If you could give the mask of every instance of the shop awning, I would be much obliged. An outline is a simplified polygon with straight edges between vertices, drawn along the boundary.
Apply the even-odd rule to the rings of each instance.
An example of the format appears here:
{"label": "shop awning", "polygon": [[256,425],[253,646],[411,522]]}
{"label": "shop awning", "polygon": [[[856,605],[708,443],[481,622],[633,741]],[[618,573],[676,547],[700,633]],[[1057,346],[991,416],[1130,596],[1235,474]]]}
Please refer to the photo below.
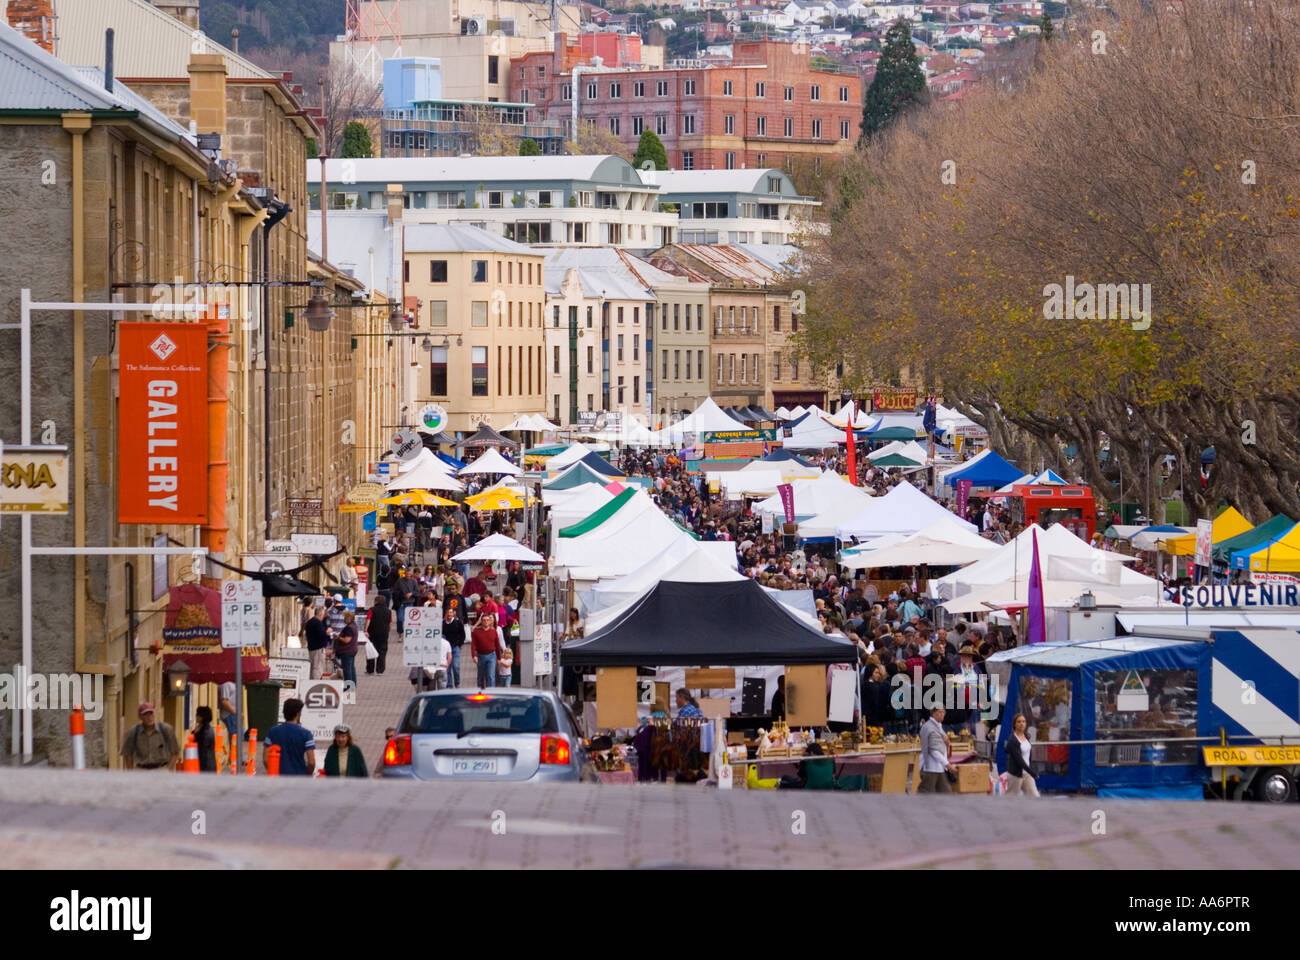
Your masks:
{"label": "shop awning", "polygon": [[[237,650],[221,648],[221,596],[219,592],[196,584],[184,584],[171,588],[162,633],[165,670],[180,659],[190,668],[191,683],[225,682],[235,680]],[[243,678],[246,683],[269,678],[269,666],[264,647],[244,649]]]}
{"label": "shop awning", "polygon": [[1300,523],[1281,536],[1247,549],[1235,551],[1231,554],[1230,565],[1233,569],[1248,570],[1252,572],[1282,572],[1293,573],[1300,572]]}
{"label": "shop awning", "polygon": [[[1233,507],[1228,506],[1214,518],[1212,528],[1212,544],[1217,544],[1227,539],[1249,531],[1251,526],[1250,522]],[[1161,545],[1160,550],[1169,555],[1190,556],[1195,555],[1196,537],[1194,533],[1184,536],[1166,539]]]}
{"label": "shop awning", "polygon": [[1226,564],[1230,562],[1232,554],[1238,551],[1249,551],[1253,548],[1280,538],[1296,525],[1296,521],[1280,513],[1250,530],[1222,541],[1213,546],[1212,555],[1214,561]]}

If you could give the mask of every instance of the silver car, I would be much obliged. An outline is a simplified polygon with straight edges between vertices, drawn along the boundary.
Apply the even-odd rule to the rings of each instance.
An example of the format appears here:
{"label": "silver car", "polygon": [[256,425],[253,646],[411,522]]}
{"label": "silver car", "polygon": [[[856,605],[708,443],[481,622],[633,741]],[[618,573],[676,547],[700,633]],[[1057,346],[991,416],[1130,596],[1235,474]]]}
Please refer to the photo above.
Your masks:
{"label": "silver car", "polygon": [[567,705],[554,692],[523,688],[465,688],[421,693],[412,699],[384,753],[383,776],[430,780],[490,781],[599,782],[577,722]]}

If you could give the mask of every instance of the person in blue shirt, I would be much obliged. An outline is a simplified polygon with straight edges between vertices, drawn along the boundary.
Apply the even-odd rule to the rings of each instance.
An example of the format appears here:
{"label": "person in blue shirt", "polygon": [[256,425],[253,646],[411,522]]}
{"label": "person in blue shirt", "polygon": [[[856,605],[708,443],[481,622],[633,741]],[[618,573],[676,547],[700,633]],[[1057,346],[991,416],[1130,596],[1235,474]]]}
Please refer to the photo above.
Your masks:
{"label": "person in blue shirt", "polygon": [[678,718],[702,718],[703,714],[697,703],[686,688],[679,688],[676,692],[676,701],[678,708]]}
{"label": "person in blue shirt", "polygon": [[266,734],[264,742],[263,764],[266,764],[267,751],[271,745],[280,747],[280,762],[279,771],[281,776],[311,776],[316,767],[315,742],[312,733],[298,722],[304,705],[302,700],[291,698],[285,702],[283,710],[285,722],[272,727]]}

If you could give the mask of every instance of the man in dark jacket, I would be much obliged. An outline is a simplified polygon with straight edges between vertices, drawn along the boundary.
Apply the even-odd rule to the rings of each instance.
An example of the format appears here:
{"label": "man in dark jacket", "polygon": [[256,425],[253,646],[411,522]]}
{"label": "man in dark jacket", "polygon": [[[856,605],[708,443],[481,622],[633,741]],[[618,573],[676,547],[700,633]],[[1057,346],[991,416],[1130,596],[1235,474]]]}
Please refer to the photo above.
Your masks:
{"label": "man in dark jacket", "polygon": [[419,586],[417,581],[411,577],[405,568],[400,568],[399,575],[393,586],[392,597],[397,615],[397,629],[399,637],[403,634],[406,608],[414,602]]}
{"label": "man in dark jacket", "polygon": [[310,663],[310,679],[320,679],[324,671],[325,653],[331,642],[324,620],[326,612],[325,604],[321,602],[314,608],[312,616],[308,618],[304,627]]}
{"label": "man in dark jacket", "polygon": [[448,668],[447,679],[448,687],[455,688],[460,686],[460,671],[461,649],[466,639],[465,625],[460,614],[463,612],[463,605],[456,603],[460,598],[453,595],[446,598],[443,611],[444,617],[442,628],[444,638],[451,648],[451,661]]}
{"label": "man in dark jacket", "polygon": [[367,636],[378,652],[378,658],[366,661],[366,674],[377,674],[381,675],[385,672],[386,658],[392,619],[392,611],[383,595],[377,597],[370,613],[367,625]]}

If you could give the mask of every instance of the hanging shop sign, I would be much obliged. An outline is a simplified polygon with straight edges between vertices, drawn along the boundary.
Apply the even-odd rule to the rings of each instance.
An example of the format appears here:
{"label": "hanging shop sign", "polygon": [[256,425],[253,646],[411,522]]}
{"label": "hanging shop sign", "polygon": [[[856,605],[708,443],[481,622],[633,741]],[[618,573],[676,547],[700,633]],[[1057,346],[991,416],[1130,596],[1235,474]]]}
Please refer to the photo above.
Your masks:
{"label": "hanging shop sign", "polygon": [[423,442],[419,432],[414,429],[403,428],[394,432],[391,442],[391,450],[394,455],[405,462],[417,457],[423,448]]}
{"label": "hanging shop sign", "polygon": [[310,499],[289,499],[287,503],[289,518],[294,519],[319,519],[322,515],[322,500],[318,498]]}
{"label": "hanging shop sign", "polygon": [[445,429],[448,423],[448,416],[445,408],[440,405],[430,403],[421,408],[419,415],[421,425],[428,431],[432,433],[437,433]]}
{"label": "hanging shop sign", "polygon": [[66,446],[42,445],[0,445],[0,512],[31,512],[51,514],[63,514],[68,512],[69,470],[69,457]]}
{"label": "hanging shop sign", "polygon": [[208,501],[207,468],[208,464],[207,329],[206,324],[148,321],[119,323],[118,474],[118,522],[124,524],[197,524],[206,522]]}
{"label": "hanging shop sign", "polygon": [[899,411],[914,412],[918,402],[916,390],[889,389],[878,389],[873,392],[873,411]]}

